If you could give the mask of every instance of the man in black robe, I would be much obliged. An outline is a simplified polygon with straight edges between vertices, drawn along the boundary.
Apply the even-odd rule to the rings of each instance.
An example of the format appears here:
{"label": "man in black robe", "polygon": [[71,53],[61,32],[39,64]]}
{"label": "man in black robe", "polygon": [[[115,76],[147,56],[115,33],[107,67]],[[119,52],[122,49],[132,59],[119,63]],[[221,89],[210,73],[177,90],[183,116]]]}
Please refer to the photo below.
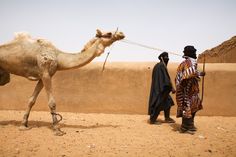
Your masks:
{"label": "man in black robe", "polygon": [[160,112],[164,110],[165,120],[165,122],[170,123],[175,123],[175,121],[171,118],[170,117],[170,109],[174,104],[173,100],[169,94],[170,92],[175,93],[175,91],[172,85],[167,69],[167,65],[169,60],[167,52],[162,52],[164,53],[160,54],[158,58],[159,58],[160,62],[155,65],[152,72],[152,80],[150,93],[149,102],[148,114],[150,115],[150,124],[154,124],[157,122],[157,118],[160,113]]}

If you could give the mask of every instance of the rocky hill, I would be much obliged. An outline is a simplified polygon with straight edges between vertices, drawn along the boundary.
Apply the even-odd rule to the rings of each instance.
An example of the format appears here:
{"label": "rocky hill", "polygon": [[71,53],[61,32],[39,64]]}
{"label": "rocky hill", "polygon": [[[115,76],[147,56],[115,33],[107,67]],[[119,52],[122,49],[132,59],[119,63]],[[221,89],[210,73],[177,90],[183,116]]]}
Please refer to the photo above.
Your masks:
{"label": "rocky hill", "polygon": [[205,62],[210,63],[236,63],[236,36],[235,36],[230,39],[213,48],[209,50],[204,51],[204,52],[199,55],[198,60],[199,63],[203,62],[204,54],[205,56]]}

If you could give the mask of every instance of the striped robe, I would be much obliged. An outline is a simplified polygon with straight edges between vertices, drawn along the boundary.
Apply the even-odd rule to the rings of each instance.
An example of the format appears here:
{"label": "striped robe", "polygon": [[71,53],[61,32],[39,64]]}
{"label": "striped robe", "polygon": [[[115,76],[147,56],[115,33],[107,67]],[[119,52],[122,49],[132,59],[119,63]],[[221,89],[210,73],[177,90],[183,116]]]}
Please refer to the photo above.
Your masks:
{"label": "striped robe", "polygon": [[202,109],[202,105],[201,101],[199,97],[199,85],[198,83],[200,79],[199,75],[199,71],[197,69],[197,63],[195,59],[187,57],[185,61],[184,61],[178,66],[177,70],[177,74],[175,79],[176,87],[176,92],[177,112],[177,117],[191,118],[193,113],[197,112],[198,110]]}

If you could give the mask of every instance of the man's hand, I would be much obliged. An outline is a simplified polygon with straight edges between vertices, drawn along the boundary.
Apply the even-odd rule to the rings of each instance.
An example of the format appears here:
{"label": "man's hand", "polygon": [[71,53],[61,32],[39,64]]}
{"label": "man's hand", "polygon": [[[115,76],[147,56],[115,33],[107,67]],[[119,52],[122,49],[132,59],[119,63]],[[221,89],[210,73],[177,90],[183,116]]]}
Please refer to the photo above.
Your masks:
{"label": "man's hand", "polygon": [[173,87],[172,89],[172,94],[175,94],[176,92],[176,91]]}
{"label": "man's hand", "polygon": [[200,76],[205,76],[207,74],[204,72],[200,72]]}

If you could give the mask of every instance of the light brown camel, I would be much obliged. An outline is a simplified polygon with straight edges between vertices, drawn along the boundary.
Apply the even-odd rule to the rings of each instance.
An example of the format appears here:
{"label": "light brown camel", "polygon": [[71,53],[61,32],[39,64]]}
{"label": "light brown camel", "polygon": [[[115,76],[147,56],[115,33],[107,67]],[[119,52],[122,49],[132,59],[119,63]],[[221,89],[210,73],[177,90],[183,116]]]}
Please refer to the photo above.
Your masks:
{"label": "light brown camel", "polygon": [[49,42],[45,40],[41,39],[32,39],[28,34],[24,33],[20,33],[16,34],[15,39],[12,41],[3,45],[0,45],[0,85],[4,85],[10,81],[10,74],[18,75],[34,81],[38,81],[33,93],[29,100],[27,109],[24,115],[21,128],[26,130],[28,127],[28,119],[30,112],[32,108],[35,103],[38,96],[43,87],[45,87],[48,99],[48,105],[50,109],[52,116],[52,120],[53,128],[57,135],[61,135],[60,129],[59,129],[57,124],[60,120],[57,119],[56,106],[54,98],[52,94],[52,78],[56,71],[82,67],[83,66],[89,63],[96,57],[100,55],[104,52],[105,48],[109,46],[114,42],[122,39],[126,36],[121,32],[110,32],[104,33],[98,30],[96,36],[87,43],[82,51],[78,53],[65,53],[58,49]]}

